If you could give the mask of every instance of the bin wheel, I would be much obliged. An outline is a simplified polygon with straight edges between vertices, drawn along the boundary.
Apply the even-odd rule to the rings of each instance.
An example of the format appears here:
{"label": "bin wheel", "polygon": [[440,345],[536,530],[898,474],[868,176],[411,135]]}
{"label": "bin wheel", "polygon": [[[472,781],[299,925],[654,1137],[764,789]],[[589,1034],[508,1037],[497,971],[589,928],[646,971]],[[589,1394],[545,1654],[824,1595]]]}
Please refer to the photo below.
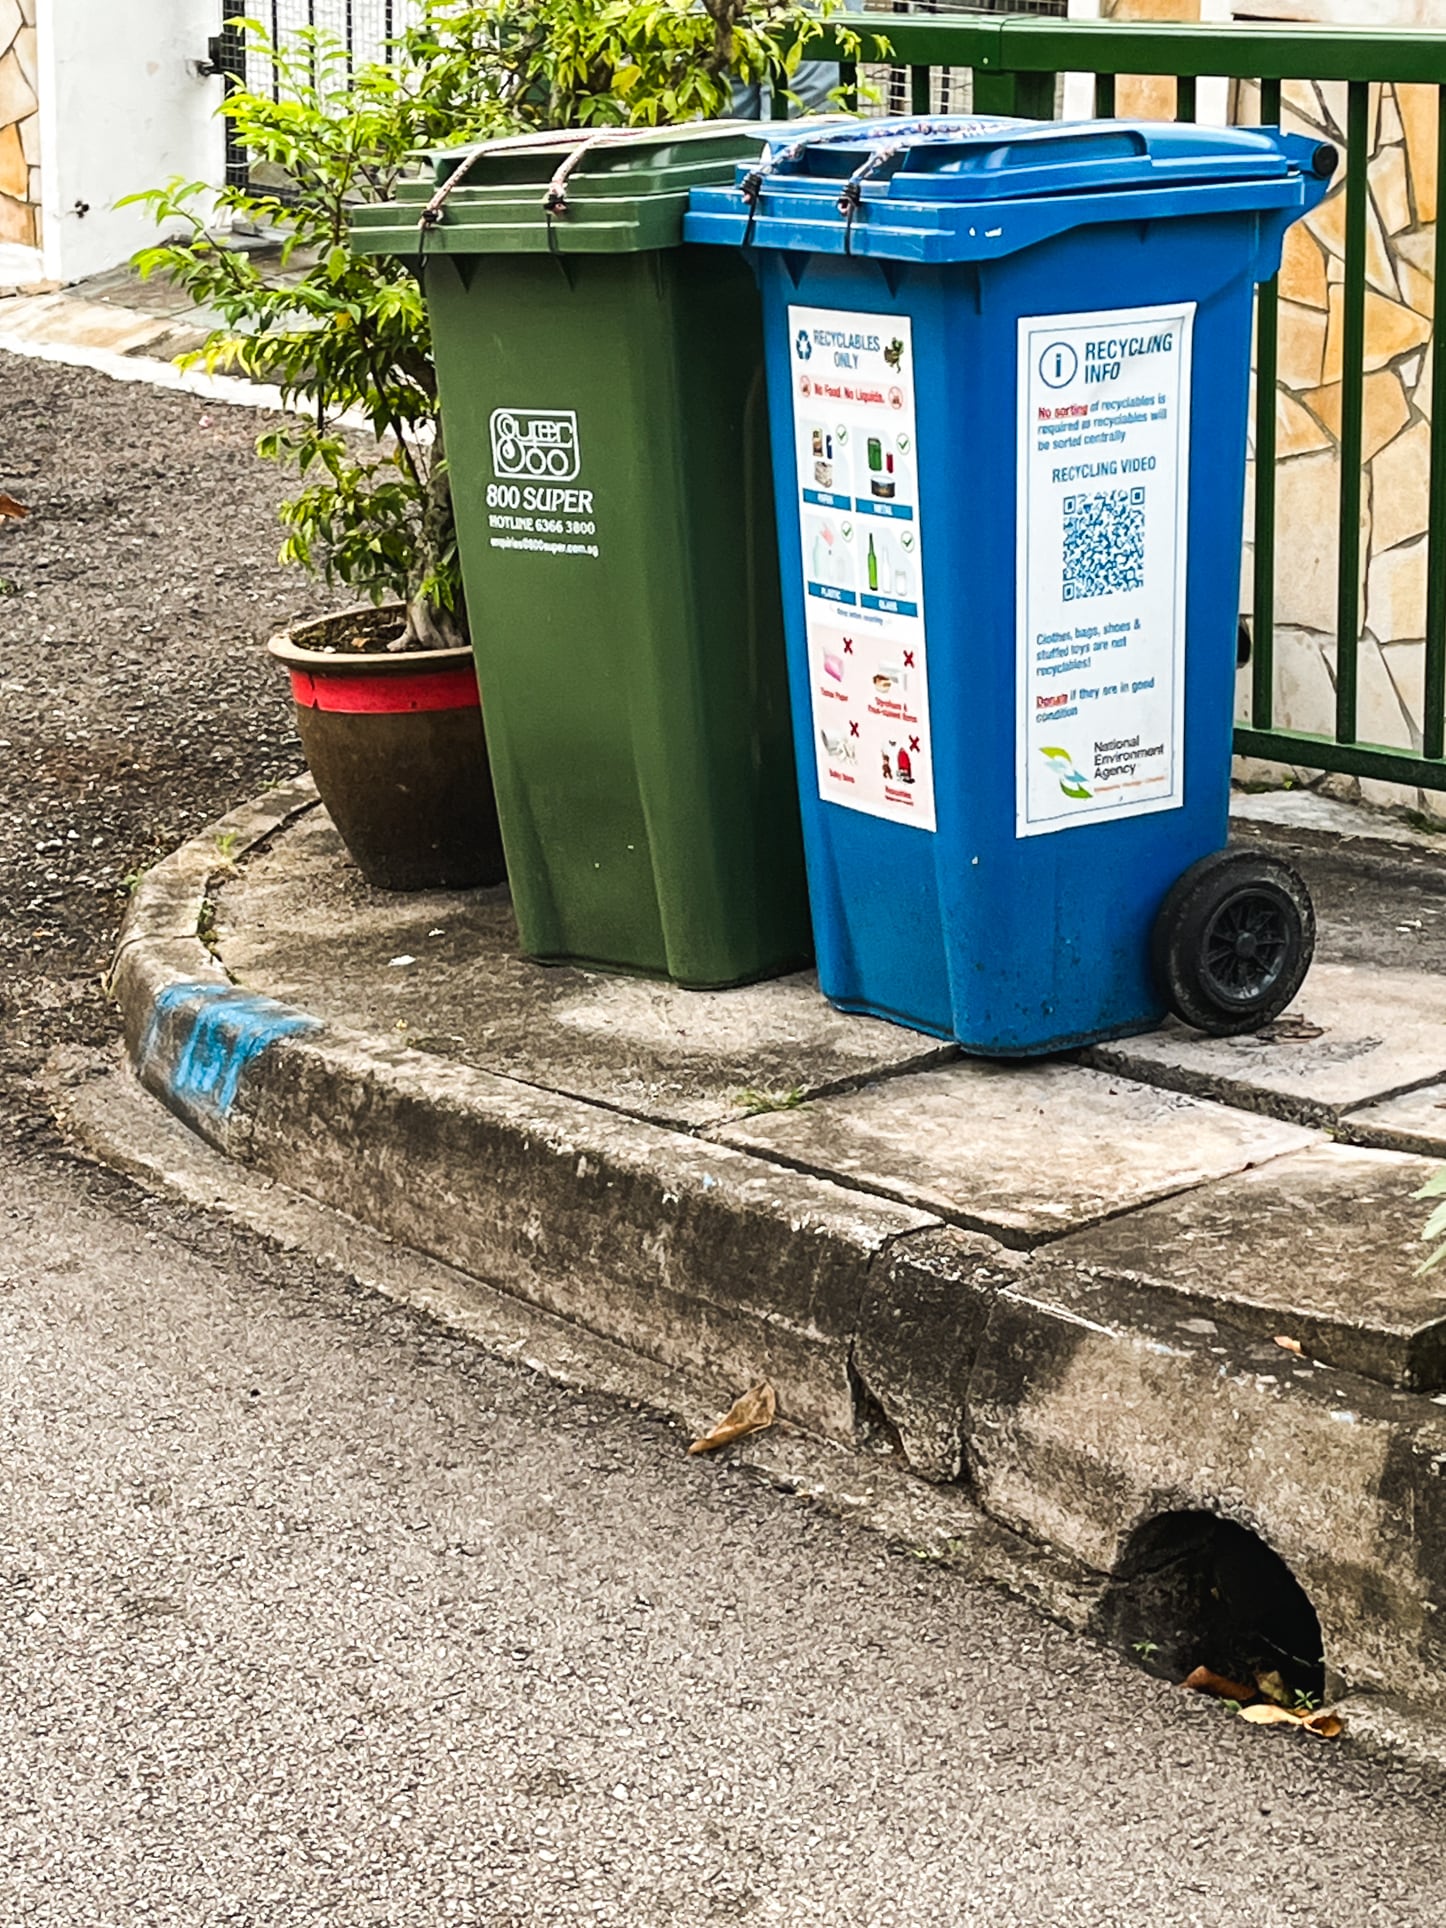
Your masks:
{"label": "bin wheel", "polygon": [[1293,865],[1273,854],[1233,848],[1208,855],[1184,873],[1167,894],[1157,915],[1153,933],[1153,961],[1158,985],[1170,1010],[1184,1022],[1212,1036],[1230,1036],[1256,1029],[1277,1017],[1295,997],[1309,969],[1315,942],[1315,914],[1306,884]]}

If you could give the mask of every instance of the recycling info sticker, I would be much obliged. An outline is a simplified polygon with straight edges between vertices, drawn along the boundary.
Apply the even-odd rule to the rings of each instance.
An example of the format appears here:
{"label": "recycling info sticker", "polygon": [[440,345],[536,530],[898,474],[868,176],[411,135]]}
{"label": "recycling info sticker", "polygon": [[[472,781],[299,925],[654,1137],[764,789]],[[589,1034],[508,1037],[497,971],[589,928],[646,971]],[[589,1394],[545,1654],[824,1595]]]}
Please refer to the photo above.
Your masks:
{"label": "recycling info sticker", "polygon": [[1018,437],[1016,835],[1023,837],[1177,807],[1183,802],[1185,601],[1187,568],[1190,374],[1195,303],[1026,318],[1019,320]]}
{"label": "recycling info sticker", "polygon": [[792,306],[788,309],[797,487],[815,761],[819,797],[842,807],[928,831],[936,829],[930,716],[912,330],[908,316]]}

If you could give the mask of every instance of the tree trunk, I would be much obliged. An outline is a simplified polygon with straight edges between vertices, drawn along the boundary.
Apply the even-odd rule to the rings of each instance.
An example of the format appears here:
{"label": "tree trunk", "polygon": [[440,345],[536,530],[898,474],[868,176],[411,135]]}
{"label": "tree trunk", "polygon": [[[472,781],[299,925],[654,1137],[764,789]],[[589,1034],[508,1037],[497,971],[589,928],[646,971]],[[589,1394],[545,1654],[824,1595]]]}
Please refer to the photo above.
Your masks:
{"label": "tree trunk", "polygon": [[408,601],[406,626],[402,646],[411,649],[439,650],[467,646],[469,639],[465,626],[456,613],[445,609],[423,597],[418,597]]}
{"label": "tree trunk", "polygon": [[408,602],[405,647],[439,649],[467,646],[469,635],[465,606],[460,599],[456,610],[448,610],[426,593],[425,585],[438,579],[443,559],[454,549],[456,540],[450,484],[441,419],[435,417],[435,438],[427,455],[425,482]]}
{"label": "tree trunk", "polygon": [[715,39],[713,53],[704,63],[713,75],[725,74],[732,67],[734,53],[733,25],[747,13],[747,0],[703,0],[704,8],[714,23]]}

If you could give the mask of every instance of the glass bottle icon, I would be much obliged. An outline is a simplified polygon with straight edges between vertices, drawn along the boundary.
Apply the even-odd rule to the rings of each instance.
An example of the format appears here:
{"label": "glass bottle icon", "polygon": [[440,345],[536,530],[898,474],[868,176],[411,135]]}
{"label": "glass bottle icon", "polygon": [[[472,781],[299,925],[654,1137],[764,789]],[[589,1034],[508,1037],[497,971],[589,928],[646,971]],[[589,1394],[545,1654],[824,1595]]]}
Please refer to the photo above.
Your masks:
{"label": "glass bottle icon", "polygon": [[869,589],[876,592],[878,588],[879,574],[878,563],[872,531],[869,536],[867,556],[867,571]]}

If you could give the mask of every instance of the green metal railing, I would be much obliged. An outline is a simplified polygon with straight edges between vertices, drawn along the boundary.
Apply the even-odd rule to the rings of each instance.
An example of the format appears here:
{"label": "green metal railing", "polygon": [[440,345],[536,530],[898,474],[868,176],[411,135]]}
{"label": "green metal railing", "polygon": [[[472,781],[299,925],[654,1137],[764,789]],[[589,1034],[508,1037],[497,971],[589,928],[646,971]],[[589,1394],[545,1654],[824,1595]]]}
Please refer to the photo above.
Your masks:
{"label": "green metal railing", "polygon": [[[829,27],[862,35],[865,61],[905,70],[912,110],[929,111],[936,69],[971,74],[973,111],[1053,119],[1063,74],[1093,75],[1095,115],[1114,115],[1118,76],[1174,78],[1176,120],[1194,120],[1201,78],[1258,84],[1262,125],[1279,122],[1284,81],[1345,82],[1346,165],[1334,735],[1277,728],[1275,716],[1276,409],[1279,293],[1275,281],[1262,286],[1258,296],[1252,672],[1250,722],[1237,728],[1236,747],[1241,755],[1446,791],[1446,406],[1432,407],[1430,432],[1425,665],[1420,753],[1360,740],[1358,654],[1362,635],[1361,516],[1363,485],[1367,191],[1372,86],[1382,83],[1423,84],[1437,88],[1436,176],[1446,190],[1446,33],[1261,26],[922,17],[871,12],[835,16]],[[1433,322],[1430,346],[1433,396],[1446,395],[1446,333]],[[1446,284],[1446,223],[1436,223],[1433,259],[1437,300]],[[845,65],[845,85],[857,87],[857,71]]]}

